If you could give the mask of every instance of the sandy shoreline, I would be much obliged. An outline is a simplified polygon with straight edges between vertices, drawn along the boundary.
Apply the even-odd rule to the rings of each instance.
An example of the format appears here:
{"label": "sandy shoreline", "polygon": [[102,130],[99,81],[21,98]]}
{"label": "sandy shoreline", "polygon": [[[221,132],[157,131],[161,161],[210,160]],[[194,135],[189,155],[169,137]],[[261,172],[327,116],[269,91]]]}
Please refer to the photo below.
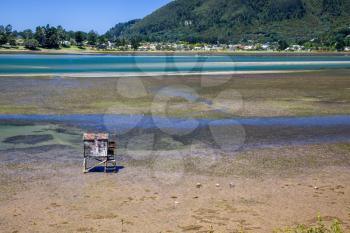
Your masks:
{"label": "sandy shoreline", "polygon": [[230,71],[216,72],[137,72],[139,73],[134,72],[126,73],[107,72],[103,72],[75,73],[47,73],[41,74],[43,73],[34,74],[36,73],[28,74],[23,73],[13,74],[0,74],[0,77],[47,77],[51,76],[68,77],[66,78],[73,77],[77,78],[82,77],[88,78],[103,77],[160,77],[164,76],[173,77],[194,75],[195,76],[202,76],[225,75],[248,74],[268,74],[291,73],[296,73],[313,72],[313,70],[264,70],[260,71],[236,71],[228,72]]}
{"label": "sandy shoreline", "polygon": [[349,56],[350,52],[280,52],[276,51],[268,52],[263,51],[231,52],[195,52],[191,51],[185,52],[161,51],[152,51],[148,52],[138,51],[96,51],[90,50],[86,51],[80,50],[43,50],[39,51],[23,50],[14,50],[0,49],[0,54],[24,54],[61,55],[65,54],[70,55],[85,55],[83,54],[90,55],[96,54],[105,55],[183,55],[187,56],[200,55],[218,55],[241,56]]}

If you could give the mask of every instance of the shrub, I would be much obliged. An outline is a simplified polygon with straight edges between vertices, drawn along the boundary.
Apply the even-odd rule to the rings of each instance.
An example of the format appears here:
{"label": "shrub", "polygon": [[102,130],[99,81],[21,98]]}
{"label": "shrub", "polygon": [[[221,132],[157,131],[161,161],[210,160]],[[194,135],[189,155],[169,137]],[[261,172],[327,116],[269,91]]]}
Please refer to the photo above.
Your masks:
{"label": "shrub", "polygon": [[24,44],[25,48],[32,50],[34,50],[38,49],[39,45],[39,42],[35,39],[27,39],[29,40],[25,40]]}

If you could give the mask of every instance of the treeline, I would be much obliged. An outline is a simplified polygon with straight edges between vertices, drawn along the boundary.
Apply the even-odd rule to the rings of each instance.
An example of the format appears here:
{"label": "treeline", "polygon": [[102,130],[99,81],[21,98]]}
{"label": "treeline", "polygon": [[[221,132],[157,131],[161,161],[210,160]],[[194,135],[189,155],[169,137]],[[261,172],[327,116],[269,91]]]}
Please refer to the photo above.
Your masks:
{"label": "treeline", "polygon": [[62,26],[54,27],[49,25],[36,27],[35,32],[29,29],[21,31],[13,30],[11,25],[4,26],[0,25],[0,46],[9,48],[21,45],[28,49],[33,50],[41,48],[54,49],[58,49],[62,47],[67,48],[73,46],[77,46],[81,48],[87,47],[102,49],[137,50],[142,42],[175,42],[193,44],[201,43],[216,44],[221,43],[232,44],[237,43],[247,45],[278,44],[278,50],[284,50],[292,45],[300,45],[306,50],[336,50],[341,51],[345,49],[349,50],[350,46],[350,27],[348,26],[338,28],[331,31],[324,32],[316,37],[309,39],[296,39],[292,41],[279,36],[275,33],[265,32],[260,32],[260,36],[253,39],[248,39],[243,36],[239,41],[225,41],[218,38],[208,41],[200,37],[173,41],[166,38],[160,40],[151,36],[136,34],[127,34],[125,30],[129,30],[140,21],[138,19],[124,24],[118,24],[106,33],[101,35],[92,30],[90,32],[76,31],[67,31]]}
{"label": "treeline", "polygon": [[[104,48],[107,46],[109,39],[106,35],[100,35],[96,32],[92,30],[88,32],[78,31],[67,31],[61,26],[54,27],[49,25],[36,27],[35,31],[28,29],[21,31],[13,30],[11,25],[4,26],[0,24],[0,46],[15,46],[22,45],[28,49],[35,50],[39,48],[56,49],[63,47],[77,46],[80,47],[88,46],[100,48]],[[130,43],[135,47],[139,46],[138,45],[139,41],[134,39],[129,41],[124,39],[115,38],[113,41],[115,46],[124,46]]]}
{"label": "treeline", "polygon": [[350,27],[344,27],[339,29],[338,29],[331,32],[324,33],[318,37],[310,40],[302,40],[298,41],[299,44],[304,46],[309,49],[314,50],[336,50],[341,51],[345,49],[343,48],[350,47]]}

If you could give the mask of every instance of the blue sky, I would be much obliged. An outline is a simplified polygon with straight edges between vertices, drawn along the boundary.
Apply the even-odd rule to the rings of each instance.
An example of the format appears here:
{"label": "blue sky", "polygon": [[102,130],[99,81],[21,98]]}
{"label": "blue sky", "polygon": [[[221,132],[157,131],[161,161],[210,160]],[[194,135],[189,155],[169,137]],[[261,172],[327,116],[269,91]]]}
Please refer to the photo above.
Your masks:
{"label": "blue sky", "polygon": [[15,30],[31,29],[35,29],[36,26],[49,24],[55,26],[61,25],[68,30],[79,30],[88,31],[93,29],[102,34],[117,23],[126,21],[137,18],[141,18],[151,13],[155,10],[172,1],[170,0],[11,0],[6,1],[1,1],[0,16],[0,25],[4,25],[11,24]]}

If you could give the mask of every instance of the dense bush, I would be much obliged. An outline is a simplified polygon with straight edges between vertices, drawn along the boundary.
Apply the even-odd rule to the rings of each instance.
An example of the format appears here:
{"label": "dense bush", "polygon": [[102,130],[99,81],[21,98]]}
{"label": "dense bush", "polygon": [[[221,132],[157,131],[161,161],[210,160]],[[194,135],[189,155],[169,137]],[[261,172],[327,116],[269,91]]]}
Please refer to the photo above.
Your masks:
{"label": "dense bush", "polygon": [[25,48],[32,50],[34,50],[38,49],[39,45],[39,42],[35,39],[29,39],[25,40],[24,44]]}

